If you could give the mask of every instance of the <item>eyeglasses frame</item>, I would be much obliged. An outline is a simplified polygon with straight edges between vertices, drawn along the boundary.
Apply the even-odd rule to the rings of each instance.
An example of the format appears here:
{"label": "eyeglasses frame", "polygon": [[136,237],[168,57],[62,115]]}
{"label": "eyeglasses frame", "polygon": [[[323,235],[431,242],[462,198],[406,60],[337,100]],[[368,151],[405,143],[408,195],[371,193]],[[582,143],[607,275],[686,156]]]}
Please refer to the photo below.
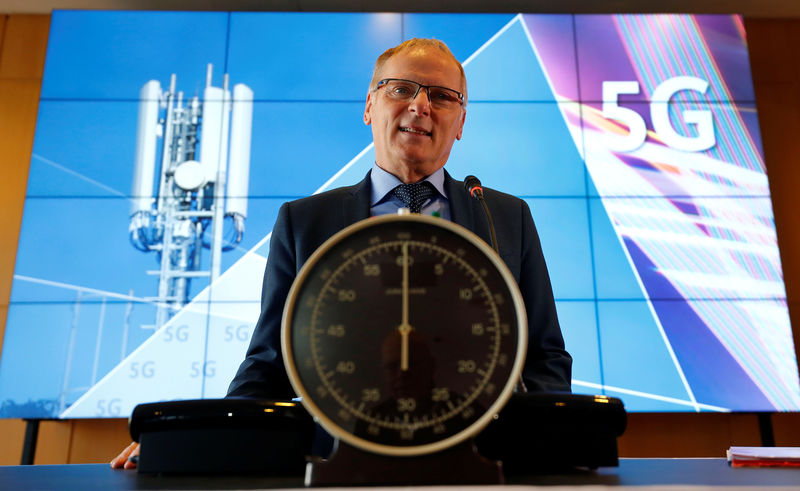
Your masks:
{"label": "eyeglasses frame", "polygon": [[415,100],[418,95],[420,90],[424,88],[426,89],[427,98],[429,103],[433,104],[430,94],[430,89],[433,88],[443,89],[451,91],[457,94],[460,106],[463,108],[464,104],[464,98],[463,93],[447,87],[435,85],[425,85],[415,81],[406,79],[396,78],[386,78],[378,81],[373,91],[377,91],[381,87],[392,81],[405,82],[417,85],[418,86],[417,90],[409,100]]}

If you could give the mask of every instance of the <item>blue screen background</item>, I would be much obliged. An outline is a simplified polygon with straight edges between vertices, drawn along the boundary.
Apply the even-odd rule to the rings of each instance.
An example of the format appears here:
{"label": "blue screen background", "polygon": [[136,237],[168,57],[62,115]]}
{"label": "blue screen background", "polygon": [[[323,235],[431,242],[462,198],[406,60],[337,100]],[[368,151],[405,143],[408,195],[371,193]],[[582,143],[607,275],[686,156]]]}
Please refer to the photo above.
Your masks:
{"label": "blue screen background", "polygon": [[[13,287],[0,367],[0,417],[125,417],[138,402],[222,396],[244,353],[259,311],[261,277],[277,209],[285,201],[361,180],[374,161],[370,128],[361,121],[374,60],[386,49],[412,37],[435,37],[446,42],[465,67],[470,90],[463,139],[454,146],[446,169],[456,178],[477,174],[485,185],[521,197],[530,205],[545,253],[567,348],[574,357],[573,392],[615,395],[632,411],[743,411],[800,409],[800,393],[782,279],[768,283],[770,295],[738,290],[709,298],[688,296],[664,271],[670,268],[613,211],[667,203],[698,208],[703,196],[677,186],[673,170],[696,158],[669,150],[652,133],[647,137],[652,159],[608,153],[603,135],[614,130],[601,117],[603,80],[638,80],[647,90],[636,96],[622,96],[619,104],[637,112],[652,130],[647,95],[652,88],[627,59],[598,60],[598,50],[616,53],[633,45],[608,26],[667,20],[695,26],[711,41],[708,54],[717,60],[728,99],[711,96],[691,102],[722,120],[728,113],[737,132],[718,122],[717,141],[741,153],[762,154],[744,39],[730,35],[736,16],[609,16],[462,14],[221,13],[58,11],[53,16]],[[208,63],[213,65],[212,84],[221,87],[223,73],[254,90],[248,210],[244,240],[223,257],[223,274],[216,284],[193,279],[189,305],[159,330],[154,329],[157,278],[145,272],[159,268],[155,256],[132,248],[128,234],[140,88],[151,79],[167,87],[171,73],[186,96],[202,95]],[[640,172],[654,186],[652,195],[610,193],[600,170],[612,154],[620,172]],[[714,199],[740,198],[775,235],[765,170],[753,169],[747,180],[761,183],[758,192],[731,191]],[[748,319],[708,321],[727,311],[754,313]],[[752,368],[762,357],[775,362],[762,373]],[[768,257],[777,256],[777,242],[764,245]],[[677,248],[675,255],[701,261],[706,251],[694,257]],[[680,120],[684,107],[675,102],[673,117]],[[767,264],[780,277],[780,259]],[[679,129],[691,137],[695,129],[685,124]],[[710,158],[721,149],[699,153]]]}

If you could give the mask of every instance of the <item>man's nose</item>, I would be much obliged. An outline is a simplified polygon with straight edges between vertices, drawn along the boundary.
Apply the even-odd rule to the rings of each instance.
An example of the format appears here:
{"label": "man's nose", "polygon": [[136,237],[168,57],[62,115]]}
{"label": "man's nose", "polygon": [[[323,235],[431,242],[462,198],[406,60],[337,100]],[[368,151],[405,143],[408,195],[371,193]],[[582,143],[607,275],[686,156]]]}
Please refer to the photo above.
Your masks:
{"label": "man's nose", "polygon": [[419,115],[428,115],[430,111],[430,102],[429,89],[424,87],[420,87],[415,96],[411,101],[409,105],[409,110],[415,112]]}

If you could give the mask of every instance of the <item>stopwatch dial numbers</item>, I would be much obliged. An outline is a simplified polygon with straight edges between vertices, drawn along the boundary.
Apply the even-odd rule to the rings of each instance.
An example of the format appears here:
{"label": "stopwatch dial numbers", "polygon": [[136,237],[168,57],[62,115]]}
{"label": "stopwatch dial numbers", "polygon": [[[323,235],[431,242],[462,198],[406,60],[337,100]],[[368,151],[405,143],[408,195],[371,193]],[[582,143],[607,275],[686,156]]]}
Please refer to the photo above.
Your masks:
{"label": "stopwatch dial numbers", "polygon": [[344,431],[383,445],[424,445],[460,432],[486,412],[508,380],[517,336],[508,326],[516,320],[512,305],[501,300],[509,296],[503,279],[489,274],[492,266],[484,256],[470,254],[461,241],[453,241],[446,233],[432,239],[405,232],[403,237],[392,236],[349,241],[347,248],[334,249],[316,266],[326,274],[315,275],[297,299],[304,308],[297,311],[293,341],[295,356],[304,360],[297,368],[303,384],[319,409]]}

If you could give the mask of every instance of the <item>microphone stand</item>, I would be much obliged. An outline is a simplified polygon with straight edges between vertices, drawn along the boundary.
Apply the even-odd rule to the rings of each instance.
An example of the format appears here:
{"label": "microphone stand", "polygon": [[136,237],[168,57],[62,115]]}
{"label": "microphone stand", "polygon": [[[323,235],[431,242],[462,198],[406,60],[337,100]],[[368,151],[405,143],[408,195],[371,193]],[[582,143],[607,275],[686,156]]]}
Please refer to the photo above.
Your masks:
{"label": "microphone stand", "polygon": [[[477,177],[470,175],[465,178],[465,189],[471,197],[477,199],[481,204],[486,216],[490,232],[492,247],[499,257],[499,250],[493,221],[488,206],[485,201],[481,184]],[[523,380],[522,374],[521,373],[515,388],[515,393],[527,393],[528,391]]]}

